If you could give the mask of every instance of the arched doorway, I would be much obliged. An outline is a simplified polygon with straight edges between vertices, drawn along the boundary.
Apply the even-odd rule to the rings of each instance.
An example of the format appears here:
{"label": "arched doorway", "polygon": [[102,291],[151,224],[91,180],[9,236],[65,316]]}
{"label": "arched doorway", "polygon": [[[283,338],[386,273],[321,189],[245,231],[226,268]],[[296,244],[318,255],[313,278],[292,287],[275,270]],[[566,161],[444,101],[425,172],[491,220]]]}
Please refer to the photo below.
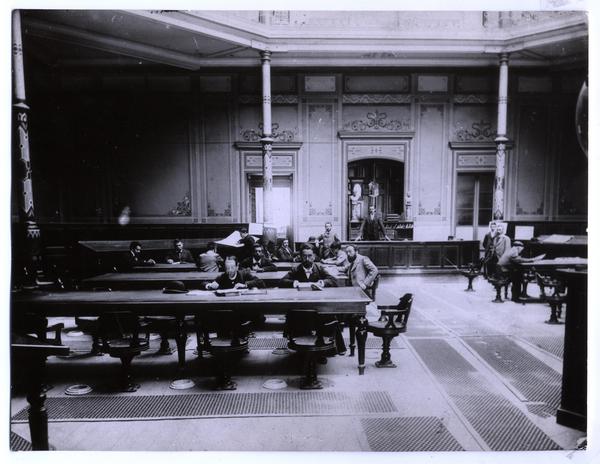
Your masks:
{"label": "arched doorway", "polygon": [[405,184],[405,167],[404,162],[381,158],[367,158],[349,162],[347,167],[348,189],[349,193],[347,210],[348,214],[348,239],[353,239],[357,236],[362,220],[366,215],[369,206],[375,206],[377,211],[381,216],[385,225],[390,227],[389,237],[394,237],[395,228],[400,221],[405,219],[405,204],[404,200]]}

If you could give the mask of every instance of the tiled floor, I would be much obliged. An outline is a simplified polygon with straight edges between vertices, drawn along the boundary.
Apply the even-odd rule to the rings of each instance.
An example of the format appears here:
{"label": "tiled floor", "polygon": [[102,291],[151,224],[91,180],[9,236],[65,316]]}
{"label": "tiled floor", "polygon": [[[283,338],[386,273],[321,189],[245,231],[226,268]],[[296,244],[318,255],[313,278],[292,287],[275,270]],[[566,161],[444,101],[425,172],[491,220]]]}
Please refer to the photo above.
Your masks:
{"label": "tiled floor", "polygon": [[[241,360],[233,375],[239,387],[236,392],[212,393],[211,359],[197,360],[193,354],[196,340],[190,339],[187,350],[187,368],[197,386],[191,390],[173,391],[168,386],[175,372],[176,354],[158,357],[149,352],[134,360],[134,369],[141,388],[129,398],[129,409],[116,414],[109,409],[97,419],[69,419],[78,415],[63,409],[81,398],[62,400],[66,386],[84,382],[96,388],[90,395],[107,395],[102,388],[119,370],[119,361],[108,357],[49,359],[49,382],[55,386],[48,393],[50,443],[58,450],[213,451],[445,451],[572,450],[584,433],[556,424],[554,413],[560,397],[563,325],[545,325],[550,310],[543,304],[491,303],[495,292],[484,280],[475,281],[475,292],[465,292],[466,282],[459,276],[425,276],[414,275],[382,278],[381,287],[399,296],[408,291],[415,295],[408,332],[399,339],[391,354],[397,369],[377,369],[374,365],[381,351],[368,348],[366,375],[358,376],[356,357],[338,356],[317,367],[325,389],[305,397],[298,387],[300,365],[294,354],[275,354],[269,349],[257,349]],[[193,409],[187,396],[177,403],[157,395],[200,395],[215,403],[209,413]],[[289,387],[278,391],[265,390],[262,383],[271,378],[285,379]],[[28,423],[14,419],[10,430],[29,440]],[[152,414],[139,410],[151,404],[165,406],[162,418],[150,420]],[[27,405],[22,394],[15,393],[11,403],[13,417]],[[63,342],[84,349],[87,338],[69,336],[68,330]],[[268,331],[255,334],[259,337],[281,336],[275,318]],[[58,412],[65,413],[59,421],[52,419]],[[369,317],[377,317],[374,308],[369,308]]]}

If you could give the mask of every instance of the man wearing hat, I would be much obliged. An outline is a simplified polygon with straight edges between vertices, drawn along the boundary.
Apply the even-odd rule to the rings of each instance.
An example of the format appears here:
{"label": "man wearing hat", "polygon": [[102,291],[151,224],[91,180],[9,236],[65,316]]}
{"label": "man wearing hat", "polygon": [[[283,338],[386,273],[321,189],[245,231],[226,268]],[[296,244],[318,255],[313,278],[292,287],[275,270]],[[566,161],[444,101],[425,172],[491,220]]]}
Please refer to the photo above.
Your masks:
{"label": "man wearing hat", "polygon": [[506,275],[510,275],[511,283],[511,300],[515,302],[518,301],[522,291],[522,283],[521,274],[515,263],[525,263],[538,261],[544,257],[544,254],[533,258],[525,258],[520,256],[524,248],[522,241],[515,240],[510,248],[505,251],[503,255],[499,259],[497,265],[498,272]]}

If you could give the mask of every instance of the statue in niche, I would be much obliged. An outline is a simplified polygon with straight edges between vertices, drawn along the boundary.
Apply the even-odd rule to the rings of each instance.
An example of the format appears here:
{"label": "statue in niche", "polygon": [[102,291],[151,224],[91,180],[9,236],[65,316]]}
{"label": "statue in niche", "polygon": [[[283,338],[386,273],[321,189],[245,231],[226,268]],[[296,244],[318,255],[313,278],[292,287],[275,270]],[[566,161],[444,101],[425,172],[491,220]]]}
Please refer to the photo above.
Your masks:
{"label": "statue in niche", "polygon": [[362,188],[360,183],[354,183],[352,189],[352,194],[350,195],[351,205],[351,221],[359,221],[361,217],[362,209]]}
{"label": "statue in niche", "polygon": [[375,206],[377,209],[377,199],[380,194],[379,188],[379,184],[373,179],[368,185],[370,201],[368,206]]}

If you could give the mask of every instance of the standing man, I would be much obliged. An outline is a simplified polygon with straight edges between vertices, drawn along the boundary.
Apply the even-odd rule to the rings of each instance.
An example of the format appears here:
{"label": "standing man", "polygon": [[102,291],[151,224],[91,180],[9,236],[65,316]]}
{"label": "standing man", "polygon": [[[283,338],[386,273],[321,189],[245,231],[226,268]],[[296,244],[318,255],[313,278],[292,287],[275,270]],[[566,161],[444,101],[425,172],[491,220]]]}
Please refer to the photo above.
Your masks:
{"label": "standing man", "polygon": [[378,273],[378,269],[368,257],[358,253],[353,245],[348,245],[345,250],[347,257],[349,263],[340,270],[346,272],[350,279],[351,285],[362,289],[370,293]]}
{"label": "standing man", "polygon": [[199,255],[197,265],[198,269],[202,272],[217,272],[222,269],[223,265],[223,260],[217,252],[217,244],[214,242],[209,242],[207,251]]}
{"label": "standing man", "polygon": [[495,221],[491,221],[489,224],[489,230],[484,237],[482,243],[482,247],[484,251],[483,262],[483,269],[485,278],[494,274],[495,266],[497,261],[495,258],[493,251],[493,243],[495,235],[496,235],[497,225]]}
{"label": "standing man", "polygon": [[359,234],[356,240],[368,240],[375,241],[380,240],[380,235],[384,236],[385,240],[390,241],[390,238],[386,234],[383,222],[380,216],[376,214],[375,206],[369,206],[369,210],[368,214],[363,221],[360,228]]}
{"label": "standing man", "polygon": [[332,230],[332,222],[325,222],[325,232],[317,238],[316,245],[320,251],[320,256],[322,260],[329,258],[332,254],[331,248],[332,244],[336,243],[340,243],[340,241],[336,234]]}
{"label": "standing man", "polygon": [[173,250],[167,254],[166,259],[167,264],[187,263],[193,263],[193,259],[191,254],[188,249],[184,249],[182,239],[175,239],[173,242]]}
{"label": "standing man", "polygon": [[503,255],[511,248],[511,240],[506,234],[506,223],[497,223],[496,234],[493,240],[493,245],[492,243],[494,259],[498,262]]}
{"label": "standing man", "polygon": [[248,229],[244,227],[240,229],[240,235],[241,237],[238,243],[243,244],[243,248],[240,252],[240,262],[252,256],[254,252],[254,247],[255,241],[253,237],[248,234]]}

